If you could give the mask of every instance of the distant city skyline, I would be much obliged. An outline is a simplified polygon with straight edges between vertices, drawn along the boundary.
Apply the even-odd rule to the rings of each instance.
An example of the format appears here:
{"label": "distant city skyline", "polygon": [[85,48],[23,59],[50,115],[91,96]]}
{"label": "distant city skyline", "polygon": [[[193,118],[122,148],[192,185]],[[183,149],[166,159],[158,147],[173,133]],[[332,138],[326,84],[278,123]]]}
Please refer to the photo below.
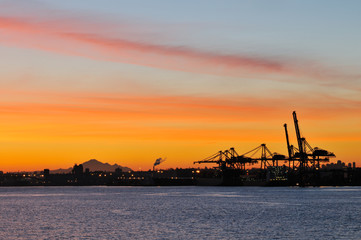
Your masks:
{"label": "distant city skyline", "polygon": [[167,168],[185,168],[217,151],[233,147],[241,154],[265,142],[273,152],[287,154],[283,123],[288,123],[291,143],[296,145],[296,141],[291,113],[297,111],[302,133],[311,145],[334,152],[342,162],[361,164],[361,78],[360,17],[361,1],[271,1],[206,0],[172,2],[163,0],[139,1],[90,0],[82,1],[31,0],[21,1],[0,0],[0,117],[0,171],[37,170],[47,168],[56,169],[93,159],[129,167],[134,170],[147,170],[152,168],[155,160],[161,156],[168,158],[161,166]]}

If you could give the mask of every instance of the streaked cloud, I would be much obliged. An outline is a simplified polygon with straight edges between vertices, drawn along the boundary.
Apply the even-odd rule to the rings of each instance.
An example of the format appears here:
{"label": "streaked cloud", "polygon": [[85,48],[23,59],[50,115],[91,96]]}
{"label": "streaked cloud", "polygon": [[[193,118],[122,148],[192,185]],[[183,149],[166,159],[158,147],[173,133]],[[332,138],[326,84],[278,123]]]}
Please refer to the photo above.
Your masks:
{"label": "streaked cloud", "polygon": [[[102,61],[112,61],[129,64],[133,64],[180,71],[253,78],[264,78],[279,81],[296,81],[301,78],[318,80],[329,82],[336,79],[354,79],[360,77],[346,74],[325,68],[321,64],[314,61],[297,60],[293,57],[279,58],[277,59],[265,56],[229,55],[216,52],[200,50],[187,46],[173,46],[162,44],[162,38],[155,42],[145,42],[141,39],[135,41],[133,36],[123,36],[100,34],[102,27],[100,23],[86,25],[86,19],[73,18],[53,21],[49,19],[38,19],[33,16],[28,18],[14,17],[0,17],[0,27],[5,37],[0,40],[5,43],[23,47],[29,47],[69,55],[80,56]],[[112,24],[107,25],[106,21],[103,21],[103,28],[117,28]],[[81,26],[86,26],[82,31]]]}

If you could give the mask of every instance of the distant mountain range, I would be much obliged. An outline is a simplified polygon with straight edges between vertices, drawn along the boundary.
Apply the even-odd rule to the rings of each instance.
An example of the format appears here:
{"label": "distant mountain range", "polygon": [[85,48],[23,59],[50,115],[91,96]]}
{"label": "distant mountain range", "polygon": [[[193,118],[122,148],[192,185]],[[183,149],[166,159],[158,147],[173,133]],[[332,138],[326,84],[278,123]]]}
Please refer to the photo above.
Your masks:
{"label": "distant mountain range", "polygon": [[[95,159],[92,159],[83,163],[82,163],[84,171],[85,171],[86,168],[89,168],[89,171],[99,171],[114,172],[116,168],[121,168],[123,172],[132,171],[130,168],[121,166],[117,164],[111,165],[107,163],[103,163]],[[59,173],[68,173],[72,171],[73,167],[71,167],[67,169],[62,169],[50,170],[50,173],[54,174]]]}

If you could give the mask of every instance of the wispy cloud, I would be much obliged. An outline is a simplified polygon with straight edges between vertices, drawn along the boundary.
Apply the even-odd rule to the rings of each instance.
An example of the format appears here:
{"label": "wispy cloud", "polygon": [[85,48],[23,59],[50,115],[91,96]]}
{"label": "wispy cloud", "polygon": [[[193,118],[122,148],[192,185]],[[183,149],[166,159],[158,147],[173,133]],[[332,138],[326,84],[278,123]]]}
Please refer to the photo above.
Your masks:
{"label": "wispy cloud", "polygon": [[[0,101],[0,112],[5,115],[51,116],[55,117],[62,116],[60,121],[64,121],[69,116],[74,116],[91,121],[102,119],[106,121],[112,119],[119,121],[127,120],[138,121],[170,121],[201,122],[227,123],[258,122],[264,122],[266,117],[268,121],[279,121],[287,117],[293,110],[302,111],[307,119],[322,119],[335,120],[347,117],[360,116],[361,101],[341,99],[327,95],[322,95],[304,99],[302,95],[297,95],[281,98],[237,97],[229,96],[228,98],[223,96],[216,97],[182,96],[169,96],[152,94],[144,95],[130,95],[111,93],[87,92],[78,92],[68,93],[54,92],[1,90],[0,94],[9,101]],[[22,95],[22,100],[12,101],[11,96],[16,97]]]}
{"label": "wispy cloud", "polygon": [[[0,41],[4,43],[18,45],[22,47],[29,47],[71,55],[75,55],[100,60],[110,61],[147,66],[166,69],[207,74],[228,75],[240,77],[259,77],[284,81],[296,80],[303,77],[320,80],[344,78],[348,79],[357,77],[328,70],[315,62],[301,61],[293,61],[266,57],[241,55],[230,55],[209,51],[205,51],[184,46],[170,46],[162,43],[162,38],[156,42],[138,40],[134,40],[134,36],[111,36],[102,32],[102,28],[112,28],[116,30],[115,24],[107,24],[105,20],[101,23],[85,25],[88,20],[71,17],[58,20],[46,19],[28,16],[27,18],[15,17],[0,17],[0,27],[3,37]],[[274,77],[282,75],[279,79]]]}

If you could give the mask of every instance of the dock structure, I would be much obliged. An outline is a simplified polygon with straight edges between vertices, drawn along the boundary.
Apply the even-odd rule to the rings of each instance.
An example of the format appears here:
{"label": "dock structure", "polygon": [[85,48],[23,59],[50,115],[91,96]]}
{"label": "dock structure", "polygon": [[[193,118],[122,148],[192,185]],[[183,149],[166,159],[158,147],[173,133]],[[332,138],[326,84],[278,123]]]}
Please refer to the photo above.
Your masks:
{"label": "dock structure", "polygon": [[298,148],[290,144],[287,126],[287,124],[283,124],[285,131],[288,156],[271,151],[264,143],[253,149],[243,154],[238,154],[234,148],[218,152],[202,160],[193,162],[194,164],[215,163],[220,170],[225,173],[233,170],[242,173],[246,173],[247,166],[249,167],[256,164],[260,164],[260,170],[274,169],[280,167],[287,168],[287,173],[294,181],[292,182],[302,185],[307,185],[311,182],[315,183],[315,179],[317,179],[317,175],[320,168],[320,163],[327,163],[331,157],[335,157],[335,154],[326,150],[317,147],[313,148],[301,134],[296,112],[292,113],[295,128]]}

